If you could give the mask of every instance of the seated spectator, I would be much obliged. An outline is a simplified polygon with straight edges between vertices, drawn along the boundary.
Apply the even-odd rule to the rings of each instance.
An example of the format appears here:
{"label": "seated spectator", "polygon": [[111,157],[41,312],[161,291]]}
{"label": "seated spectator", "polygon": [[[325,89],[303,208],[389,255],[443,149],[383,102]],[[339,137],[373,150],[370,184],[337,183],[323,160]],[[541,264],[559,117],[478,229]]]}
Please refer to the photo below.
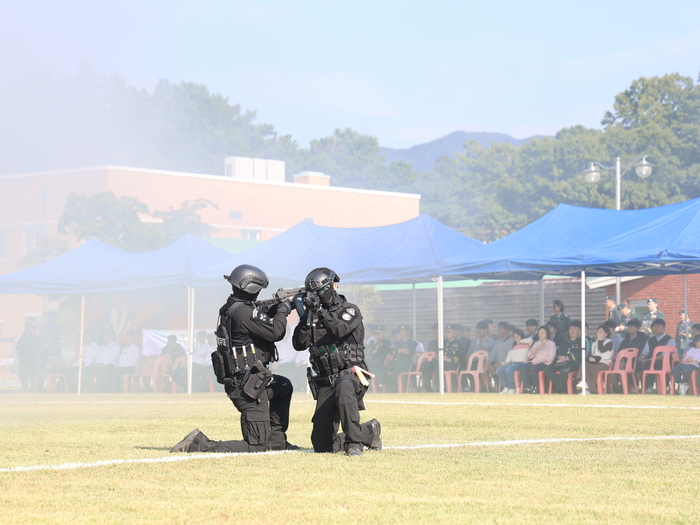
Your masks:
{"label": "seated spectator", "polygon": [[516,389],[514,375],[516,371],[522,371],[525,367],[528,360],[528,353],[531,345],[525,342],[523,331],[516,328],[513,331],[514,346],[508,352],[502,366],[498,368],[497,372],[500,384],[502,387],[501,394],[516,394]]}
{"label": "seated spectator", "polygon": [[692,346],[688,348],[683,357],[682,362],[673,367],[672,372],[675,381],[680,384],[679,393],[681,395],[686,395],[689,389],[689,382],[692,373],[700,369],[700,335],[696,335],[692,342]]}
{"label": "seated spectator", "polygon": [[[366,361],[370,371],[376,375],[376,385],[386,385],[386,372],[384,364],[391,350],[392,343],[385,337],[386,329],[384,325],[376,324],[373,335],[374,339],[368,346],[365,351]],[[429,351],[437,352],[437,339],[429,343]],[[437,331],[437,325],[435,325],[435,331]],[[433,343],[435,348],[433,350]]]}
{"label": "seated spectator", "polygon": [[538,378],[538,373],[543,370],[548,365],[553,363],[556,353],[556,345],[551,339],[550,331],[548,326],[541,326],[538,330],[538,340],[533,343],[528,353],[528,357],[529,361],[521,374],[521,378],[524,384],[524,388],[523,392],[530,393],[537,393],[539,381]]}
{"label": "seated spectator", "polygon": [[476,335],[472,340],[468,352],[468,357],[474,352],[480,350],[484,350],[490,353],[491,350],[495,342],[488,334],[488,330],[489,324],[488,320],[482,320],[477,323],[476,328]]}
{"label": "seated spectator", "polygon": [[135,334],[131,329],[124,334],[124,347],[122,350],[116,363],[114,371],[118,389],[122,388],[121,376],[128,374],[135,374],[141,355],[141,350],[134,342]]}
{"label": "seated spectator", "polygon": [[[445,338],[443,356],[443,371],[459,370],[466,360],[466,350],[460,335],[461,327],[458,323],[445,325]],[[421,367],[421,373],[424,391],[438,391],[439,379],[439,362],[437,358],[429,362],[424,361]]]}
{"label": "seated spectator", "polygon": [[686,317],[685,310],[679,310],[679,321],[677,325],[675,340],[677,344],[679,355],[682,355],[686,348],[692,340],[689,336],[688,329],[692,324]]}
{"label": "seated spectator", "polygon": [[526,326],[525,339],[529,338],[533,342],[537,340],[537,329],[539,324],[537,320],[533,319],[528,319],[525,324]]}
{"label": "seated spectator", "polygon": [[[640,377],[645,370],[650,370],[653,365],[654,370],[660,370],[662,366],[662,358],[657,358],[657,361],[652,365],[651,361],[655,348],[659,346],[676,346],[675,340],[665,332],[666,326],[665,320],[661,318],[657,318],[651,324],[652,335],[647,340],[637,363],[637,372]],[[655,377],[650,375],[651,382],[647,387],[645,394],[652,394],[654,391]]]}
{"label": "seated spectator", "polygon": [[[462,322],[461,327],[461,331],[460,335],[463,341],[471,341],[471,329],[469,326]],[[467,345],[469,344],[471,343],[467,343]]]}
{"label": "seated spectator", "polygon": [[582,372],[580,368],[576,377],[580,382],[578,386],[583,389],[592,393],[597,393],[597,378],[599,373],[608,369],[612,358],[614,345],[611,339],[612,333],[612,329],[608,326],[604,324],[597,328],[597,338],[586,357],[585,376],[585,380],[581,382]]}
{"label": "seated spectator", "polygon": [[[94,332],[89,329],[84,332],[83,340],[82,359],[82,391],[88,385],[90,376],[95,373],[94,364],[100,349],[100,345],[94,341]],[[80,352],[77,350],[75,356],[66,362],[66,370],[65,372],[68,385],[71,391],[77,392],[77,387],[78,381]]]}
{"label": "seated spectator", "polygon": [[[643,350],[647,342],[648,337],[641,329],[641,321],[636,318],[628,321],[620,348],[626,349],[627,348],[636,348],[638,351],[638,359],[640,359]],[[616,355],[612,357],[614,359]]]}
{"label": "seated spectator", "polygon": [[101,346],[95,360],[94,368],[94,372],[98,375],[101,392],[112,392],[112,384],[115,373],[116,364],[121,353],[121,349],[115,341],[114,333],[110,331],[106,331],[104,335],[105,344]]}
{"label": "seated spectator", "polygon": [[[571,320],[568,315],[564,313],[564,303],[558,299],[553,300],[553,314],[548,321],[554,321],[558,323],[558,329],[561,335],[562,339],[566,338],[566,334],[568,333],[568,329],[571,323]],[[554,339],[554,334],[552,334],[552,339]],[[562,340],[562,345],[565,342]]]}
{"label": "seated spectator", "polygon": [[568,335],[568,339],[565,345],[557,350],[557,355],[554,363],[548,366],[544,369],[546,375],[553,384],[553,392],[559,394],[566,393],[566,386],[569,373],[578,371],[584,354],[582,350],[581,341],[581,323],[577,320],[573,320],[569,328]]}
{"label": "seated spectator", "polygon": [[[208,371],[212,368],[211,355],[215,348],[213,348],[208,344],[206,331],[200,329],[196,334],[193,347],[192,362],[192,392],[204,392],[209,390],[208,383]],[[183,367],[176,370],[172,370],[171,374],[181,390],[181,392],[187,392],[187,367]],[[182,377],[182,370],[184,370],[184,377]]]}
{"label": "seated spectator", "polygon": [[400,373],[409,372],[414,354],[415,354],[418,344],[415,340],[411,339],[412,331],[408,325],[403,324],[398,327],[398,333],[396,342],[392,346],[390,352],[390,358],[386,364],[387,371],[385,376],[386,378],[386,385],[389,392],[397,391],[398,385],[398,377]]}
{"label": "seated spectator", "polygon": [[562,324],[555,320],[550,319],[547,324],[548,329],[549,327],[550,337],[552,341],[554,341],[556,348],[558,349],[564,346],[566,341],[568,330],[568,325],[566,329],[567,332],[563,332]]}
{"label": "seated spectator", "polygon": [[184,349],[177,341],[177,336],[172,334],[168,336],[166,345],[161,350],[161,354],[167,354],[171,356],[171,362],[173,362],[179,357],[187,355]]}
{"label": "seated spectator", "polygon": [[608,320],[603,323],[606,327],[607,325],[610,329],[612,334],[610,338],[613,342],[614,349],[613,350],[613,359],[621,347],[624,338],[622,334],[615,331],[617,327],[613,321]]}
{"label": "seated spectator", "polygon": [[499,367],[505,364],[505,359],[514,343],[513,337],[510,334],[510,324],[502,321],[497,326],[497,336],[495,340],[489,356],[489,363],[486,371],[490,373],[495,373]]}

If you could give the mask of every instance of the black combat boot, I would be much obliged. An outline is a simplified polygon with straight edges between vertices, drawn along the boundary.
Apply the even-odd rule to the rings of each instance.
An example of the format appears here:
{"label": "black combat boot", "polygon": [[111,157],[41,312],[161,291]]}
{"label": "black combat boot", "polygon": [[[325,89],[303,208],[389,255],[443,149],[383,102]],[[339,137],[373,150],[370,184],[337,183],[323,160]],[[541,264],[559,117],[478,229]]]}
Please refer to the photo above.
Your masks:
{"label": "black combat boot", "polygon": [[198,429],[194,429],[182,440],[173,447],[170,451],[171,453],[180,452],[188,452],[197,451],[195,447],[199,442],[201,440],[208,441],[208,438]]}
{"label": "black combat boot", "polygon": [[347,446],[345,454],[347,456],[359,456],[363,455],[363,447],[361,444],[355,443],[351,443],[347,445]]}
{"label": "black combat boot", "polygon": [[367,444],[369,449],[378,451],[382,449],[381,432],[381,427],[380,423],[377,419],[373,419],[368,422],[370,426],[372,433],[372,438],[369,444]]}

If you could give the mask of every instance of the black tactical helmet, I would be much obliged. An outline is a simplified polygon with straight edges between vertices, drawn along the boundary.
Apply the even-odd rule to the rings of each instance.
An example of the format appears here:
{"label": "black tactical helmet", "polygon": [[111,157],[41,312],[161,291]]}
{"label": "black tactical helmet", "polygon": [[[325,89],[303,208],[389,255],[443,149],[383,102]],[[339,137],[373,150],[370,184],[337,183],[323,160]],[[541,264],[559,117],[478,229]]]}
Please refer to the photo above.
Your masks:
{"label": "black tactical helmet", "polygon": [[233,269],[230,275],[223,277],[231,284],[234,289],[242,291],[249,294],[256,294],[268,286],[269,282],[267,275],[260,269],[254,266],[245,264],[240,265]]}
{"label": "black tactical helmet", "polygon": [[323,294],[329,290],[334,282],[339,282],[340,280],[339,276],[333,271],[324,267],[313,269],[307,276],[305,282],[305,286],[306,290],[319,293],[319,295]]}

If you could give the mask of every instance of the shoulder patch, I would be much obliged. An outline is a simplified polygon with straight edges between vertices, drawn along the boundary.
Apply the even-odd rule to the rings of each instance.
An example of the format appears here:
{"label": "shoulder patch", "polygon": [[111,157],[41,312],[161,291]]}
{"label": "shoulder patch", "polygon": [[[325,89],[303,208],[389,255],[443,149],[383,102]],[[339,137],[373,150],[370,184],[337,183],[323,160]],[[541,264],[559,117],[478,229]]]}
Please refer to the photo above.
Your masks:
{"label": "shoulder patch", "polygon": [[350,321],[352,319],[352,315],[346,312],[345,311],[341,316],[342,319],[346,321]]}
{"label": "shoulder patch", "polygon": [[354,316],[356,312],[354,308],[347,308],[346,311],[350,316]]}

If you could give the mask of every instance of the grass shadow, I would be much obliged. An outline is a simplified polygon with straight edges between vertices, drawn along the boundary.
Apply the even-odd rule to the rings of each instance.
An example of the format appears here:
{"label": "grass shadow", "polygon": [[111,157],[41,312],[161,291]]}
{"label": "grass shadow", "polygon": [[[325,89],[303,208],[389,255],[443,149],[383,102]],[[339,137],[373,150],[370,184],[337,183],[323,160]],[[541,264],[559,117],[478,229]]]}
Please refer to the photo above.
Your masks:
{"label": "grass shadow", "polygon": [[171,447],[154,447],[140,446],[136,446],[132,448],[143,450],[150,450],[167,451],[171,450]]}

